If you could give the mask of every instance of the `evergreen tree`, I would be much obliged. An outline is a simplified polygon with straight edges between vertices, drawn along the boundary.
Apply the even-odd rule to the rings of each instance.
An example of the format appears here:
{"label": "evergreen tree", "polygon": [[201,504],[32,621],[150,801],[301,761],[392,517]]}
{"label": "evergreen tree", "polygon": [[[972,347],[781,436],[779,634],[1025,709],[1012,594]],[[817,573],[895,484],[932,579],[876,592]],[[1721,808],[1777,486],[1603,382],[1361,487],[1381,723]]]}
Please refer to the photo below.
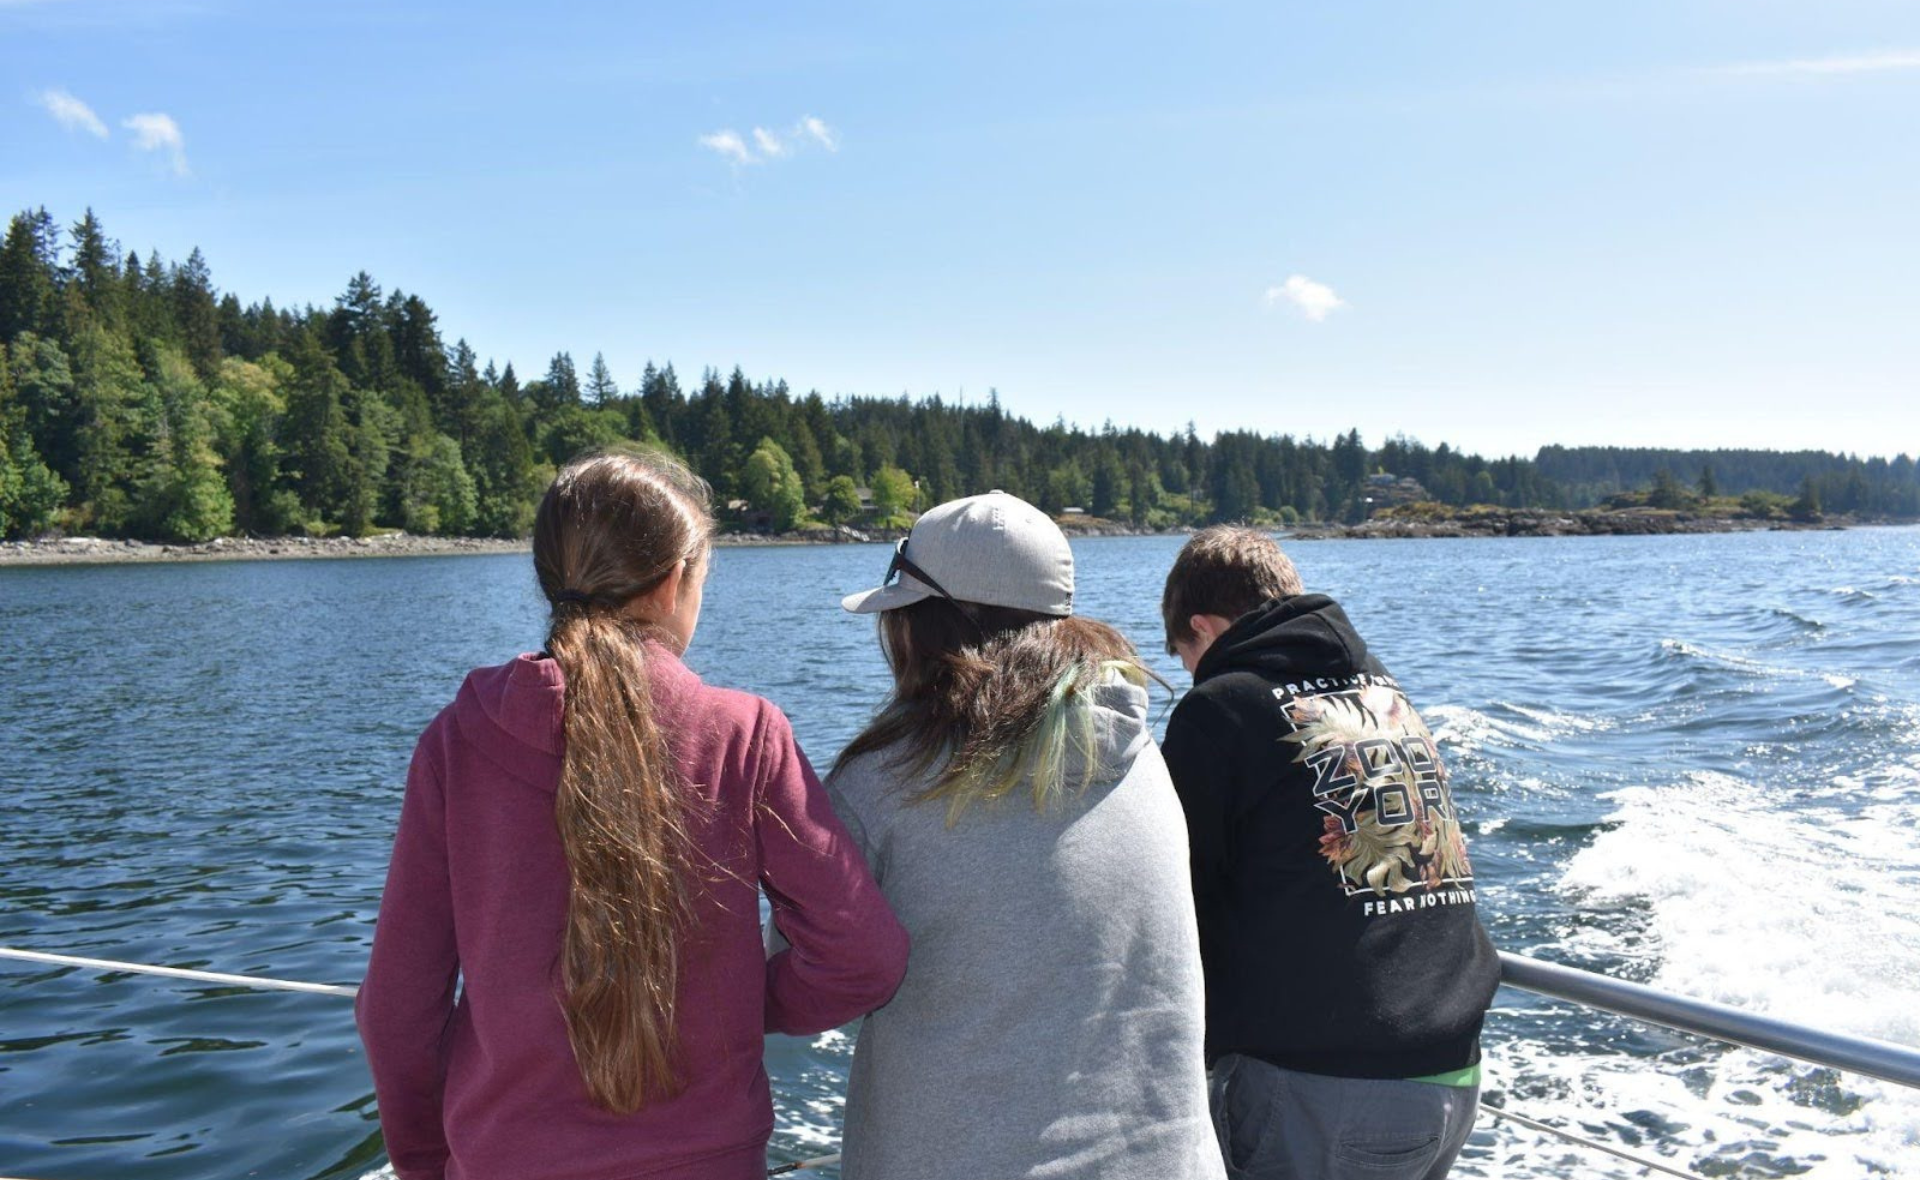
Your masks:
{"label": "evergreen tree", "polygon": [[477,370],[477,355],[463,337],[457,342],[448,364],[448,371],[439,405],[435,407],[435,419],[461,447],[466,446],[473,436],[476,414],[488,381]]}
{"label": "evergreen tree", "polygon": [[146,342],[178,344],[180,337],[174,314],[175,307],[169,270],[156,251],[150,251],[145,265],[130,289],[133,338]]}
{"label": "evergreen tree", "polygon": [[343,404],[350,388],[316,332],[311,327],[294,339],[288,360],[291,368],[285,394],[281,473],[283,485],[297,496],[301,525],[321,531],[337,522],[348,498],[352,480],[351,428]]}
{"label": "evergreen tree", "polygon": [[382,327],[383,307],[381,290],[370,275],[362,269],[350,279],[345,292],[336,298],[335,308],[327,320],[327,343],[337,356],[343,356],[355,341],[364,342]]}
{"label": "evergreen tree", "polygon": [[537,413],[550,414],[564,407],[579,406],[582,402],[582,392],[571,355],[562,351],[552,358],[545,377],[528,388],[528,397]]}
{"label": "evergreen tree", "polygon": [[620,391],[601,353],[596,352],[591,367],[585,393],[588,403],[597,407],[603,407],[620,397]]}
{"label": "evergreen tree", "polygon": [[679,428],[679,419],[685,404],[685,397],[680,388],[674,368],[670,362],[664,369],[656,370],[650,360],[643,374],[640,395],[640,400],[647,416],[660,438],[668,447],[685,453],[685,444],[682,440]]}
{"label": "evergreen tree", "polygon": [[510,404],[504,391],[511,373],[511,365],[498,390],[490,390],[476,410],[472,445],[465,464],[475,483],[476,499],[475,532],[482,535],[509,537],[526,536],[531,527],[540,478],[530,445],[521,426],[517,409]]}
{"label": "evergreen tree", "polygon": [[396,291],[389,301],[390,339],[398,376],[423,392],[436,417],[448,416],[449,408],[445,397],[450,374],[449,360],[439,331],[435,315],[421,298]]}
{"label": "evergreen tree", "polygon": [[17,401],[4,345],[0,345],[0,538],[13,539],[33,536],[45,531],[68,496],[68,486],[41,460],[28,430],[26,410]]}
{"label": "evergreen tree", "polygon": [[73,491],[79,501],[77,523],[113,535],[128,533],[146,516],[139,510],[142,492],[160,477],[154,466],[169,461],[165,447],[167,426],[157,390],[148,382],[132,347],[123,335],[92,324],[75,336],[72,362],[75,417]]}
{"label": "evergreen tree", "polygon": [[44,208],[20,212],[11,219],[4,241],[0,243],[0,343],[11,342],[21,331],[53,336],[57,325],[54,321],[57,271],[58,228]]}
{"label": "evergreen tree", "polygon": [[73,287],[93,316],[109,326],[118,327],[121,321],[121,284],[118,266],[118,247],[105,236],[104,228],[89,207],[82,218],[71,227],[70,268]]}
{"label": "evergreen tree", "polygon": [[1803,479],[1799,496],[1790,509],[1793,518],[1804,521],[1819,521],[1823,515],[1820,493],[1813,477],[1809,475]]}
{"label": "evergreen tree", "polygon": [[22,429],[46,462],[70,487],[78,478],[81,460],[79,442],[81,415],[69,358],[56,342],[26,331],[15,337],[8,352],[8,382],[22,418]]}
{"label": "evergreen tree", "polygon": [[186,263],[174,269],[171,276],[171,292],[175,322],[186,354],[201,380],[211,380],[217,373],[222,351],[218,311],[209,268],[198,247],[192,250]]}

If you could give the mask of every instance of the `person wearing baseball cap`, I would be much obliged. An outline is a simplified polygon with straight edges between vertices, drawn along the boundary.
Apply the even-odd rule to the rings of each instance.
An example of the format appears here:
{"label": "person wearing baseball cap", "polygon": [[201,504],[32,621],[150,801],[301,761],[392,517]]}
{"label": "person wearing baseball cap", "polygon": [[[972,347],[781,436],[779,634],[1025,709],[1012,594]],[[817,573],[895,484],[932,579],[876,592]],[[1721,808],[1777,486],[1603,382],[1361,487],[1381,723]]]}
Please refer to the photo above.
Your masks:
{"label": "person wearing baseball cap", "polygon": [[836,760],[827,793],[912,940],[907,975],[892,1001],[866,1018],[856,1043],[845,1113],[842,1174],[846,1180],[950,1180],[1043,1174],[1058,1180],[1221,1180],[1226,1174],[1208,1112],[1203,1056],[1203,989],[1182,810],[1147,722],[1149,675],[1131,644],[1110,625],[1074,615],[1074,554],[1050,517],[1017,497],[998,491],[944,503],[923,514],[894,552],[881,585],[843,599],[846,611],[874,615],[895,686],[873,719]]}

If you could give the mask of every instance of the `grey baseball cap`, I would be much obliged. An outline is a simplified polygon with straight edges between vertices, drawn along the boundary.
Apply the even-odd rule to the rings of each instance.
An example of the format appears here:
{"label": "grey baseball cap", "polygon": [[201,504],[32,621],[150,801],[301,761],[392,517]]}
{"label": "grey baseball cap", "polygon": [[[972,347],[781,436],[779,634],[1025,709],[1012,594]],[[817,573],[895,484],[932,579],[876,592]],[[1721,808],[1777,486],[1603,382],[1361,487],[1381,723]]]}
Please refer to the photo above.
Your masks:
{"label": "grey baseball cap", "polygon": [[1074,590],[1074,560],[1066,537],[1044,512],[1015,496],[997,490],[940,504],[921,515],[896,550],[896,560],[882,586],[845,597],[841,605],[849,612],[872,613],[906,606],[937,595],[965,602],[1014,608],[1052,616],[1071,616]]}

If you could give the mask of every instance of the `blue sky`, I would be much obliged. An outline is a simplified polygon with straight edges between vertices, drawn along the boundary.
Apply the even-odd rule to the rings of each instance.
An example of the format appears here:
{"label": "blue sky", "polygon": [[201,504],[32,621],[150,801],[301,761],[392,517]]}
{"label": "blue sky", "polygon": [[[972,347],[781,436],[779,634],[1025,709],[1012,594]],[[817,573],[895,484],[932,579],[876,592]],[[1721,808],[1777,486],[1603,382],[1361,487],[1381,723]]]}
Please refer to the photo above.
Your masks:
{"label": "blue sky", "polygon": [[90,204],[124,244],[178,258],[200,245],[222,290],[283,304],[330,303],[357,269],[428,299],[446,334],[533,375],[554,351],[603,352],[625,385],[650,357],[693,375],[708,364],[832,393],[987,396],[1038,420],[1328,435],[1356,426],[1374,443],[1395,432],[1488,453],[1529,452],[1544,442],[1920,451],[1920,6],[1889,0],[1610,0],[1606,3],[1196,2],[581,4],[0,0],[0,206],[42,205],[68,223]]}

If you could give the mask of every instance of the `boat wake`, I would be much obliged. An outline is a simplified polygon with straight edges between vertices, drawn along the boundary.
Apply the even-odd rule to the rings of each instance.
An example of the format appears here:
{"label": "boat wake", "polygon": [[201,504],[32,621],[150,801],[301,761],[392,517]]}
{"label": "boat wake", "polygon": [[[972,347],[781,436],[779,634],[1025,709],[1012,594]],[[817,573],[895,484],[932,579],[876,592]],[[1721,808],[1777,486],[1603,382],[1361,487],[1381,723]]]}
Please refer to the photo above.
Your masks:
{"label": "boat wake", "polygon": [[[1721,774],[1694,773],[1669,786],[1614,791],[1607,827],[1573,858],[1558,886],[1572,907],[1608,917],[1595,925],[1577,924],[1553,948],[1557,959],[1603,958],[1662,989],[1847,1033],[1907,1044],[1920,1043],[1920,1013],[1911,1006],[1911,980],[1920,977],[1920,918],[1909,901],[1920,884],[1920,855],[1910,835],[1920,820],[1920,768],[1906,765],[1867,780],[1839,781],[1831,795],[1786,810],[1766,787]],[[1489,1089],[1531,1115],[1645,1149],[1696,1172],[1722,1175],[1736,1166],[1760,1175],[1783,1175],[1814,1167],[1822,1177],[1920,1176],[1920,1093],[1744,1050],[1729,1050],[1619,1021],[1602,1041],[1505,1040],[1491,1057]],[[1625,1163],[1613,1172],[1587,1157],[1579,1169],[1624,1177],[1638,1171]]]}

